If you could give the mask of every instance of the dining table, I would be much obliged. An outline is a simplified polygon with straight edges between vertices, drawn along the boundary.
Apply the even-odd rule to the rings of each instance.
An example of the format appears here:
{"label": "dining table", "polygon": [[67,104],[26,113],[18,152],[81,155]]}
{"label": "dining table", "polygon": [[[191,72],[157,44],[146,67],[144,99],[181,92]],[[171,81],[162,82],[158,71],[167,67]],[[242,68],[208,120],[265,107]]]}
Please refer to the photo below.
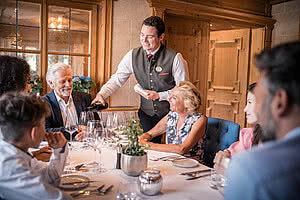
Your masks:
{"label": "dining table", "polygon": [[[89,200],[96,199],[111,200],[116,199],[117,194],[120,190],[120,187],[124,182],[131,185],[130,190],[134,190],[139,197],[139,199],[169,200],[173,199],[184,200],[196,200],[200,199],[211,200],[216,200],[223,199],[223,195],[220,191],[210,187],[210,168],[199,163],[197,166],[178,166],[171,161],[166,159],[158,159],[166,156],[177,155],[173,153],[169,153],[150,150],[146,150],[148,159],[148,168],[156,169],[159,170],[162,177],[162,186],[161,191],[159,194],[152,196],[148,196],[141,193],[138,188],[138,177],[127,176],[121,169],[116,169],[117,155],[117,151],[113,148],[102,148],[101,155],[102,166],[106,171],[102,173],[86,170],[80,170],[70,173],[62,175],[64,176],[77,175],[87,177],[90,182],[85,188],[81,188],[81,190],[92,190],[104,184],[107,187],[113,185],[112,189],[104,195],[100,196],[96,195],[80,195],[75,198],[78,199],[84,199]],[[81,164],[87,167],[90,163],[95,161],[95,151],[91,149],[80,149],[78,150],[73,150],[70,155],[70,160],[75,167]],[[205,173],[198,175],[202,177],[188,181],[189,176],[181,175],[181,173],[202,170],[207,169]],[[80,190],[66,190],[64,191],[69,194],[78,192]]]}

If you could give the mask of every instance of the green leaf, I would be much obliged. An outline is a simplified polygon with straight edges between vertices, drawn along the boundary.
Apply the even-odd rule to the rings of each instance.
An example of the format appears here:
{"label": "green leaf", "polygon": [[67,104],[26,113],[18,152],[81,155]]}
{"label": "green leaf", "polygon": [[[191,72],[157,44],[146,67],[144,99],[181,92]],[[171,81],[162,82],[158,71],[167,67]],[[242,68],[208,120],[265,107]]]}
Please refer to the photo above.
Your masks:
{"label": "green leaf", "polygon": [[143,156],[145,153],[144,149],[138,142],[138,136],[142,135],[143,134],[143,130],[141,129],[139,121],[135,120],[136,119],[131,119],[128,124],[128,127],[122,130],[128,135],[128,145],[123,151],[123,153],[128,155],[135,156]]}

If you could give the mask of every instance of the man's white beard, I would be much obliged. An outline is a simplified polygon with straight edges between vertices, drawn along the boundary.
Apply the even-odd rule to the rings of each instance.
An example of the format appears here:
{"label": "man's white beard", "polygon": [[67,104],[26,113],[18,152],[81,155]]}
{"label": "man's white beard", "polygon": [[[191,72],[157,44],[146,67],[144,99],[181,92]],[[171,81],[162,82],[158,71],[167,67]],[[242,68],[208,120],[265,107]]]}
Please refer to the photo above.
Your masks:
{"label": "man's white beard", "polygon": [[72,89],[73,88],[65,88],[61,89],[61,92],[62,96],[69,97],[71,95]]}

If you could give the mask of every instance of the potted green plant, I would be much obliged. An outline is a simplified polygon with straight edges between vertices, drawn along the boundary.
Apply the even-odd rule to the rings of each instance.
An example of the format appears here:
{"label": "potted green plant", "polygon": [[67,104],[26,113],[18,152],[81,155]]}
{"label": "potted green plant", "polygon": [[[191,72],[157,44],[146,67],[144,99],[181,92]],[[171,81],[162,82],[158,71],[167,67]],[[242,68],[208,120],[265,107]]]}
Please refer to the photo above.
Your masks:
{"label": "potted green plant", "polygon": [[134,119],[133,119],[129,121],[127,128],[124,129],[124,134],[125,132],[128,136],[128,145],[126,146],[122,149],[121,162],[121,168],[124,173],[130,176],[138,176],[143,170],[147,168],[147,155],[145,151],[144,147],[141,146],[138,141],[138,136],[142,135],[143,131],[140,127],[140,125],[138,121]]}
{"label": "potted green plant", "polygon": [[95,81],[94,83],[90,77],[88,77],[75,75],[72,77],[73,87],[73,91],[78,91],[82,92],[89,93],[89,92],[91,88],[91,86],[95,86],[96,85]]}

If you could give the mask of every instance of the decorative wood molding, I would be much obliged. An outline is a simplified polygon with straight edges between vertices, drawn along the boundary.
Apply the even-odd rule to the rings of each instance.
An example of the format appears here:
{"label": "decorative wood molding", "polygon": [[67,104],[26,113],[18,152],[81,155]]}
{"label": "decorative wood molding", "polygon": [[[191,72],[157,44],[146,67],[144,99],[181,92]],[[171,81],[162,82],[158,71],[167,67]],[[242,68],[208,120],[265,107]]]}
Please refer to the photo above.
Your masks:
{"label": "decorative wood molding", "polygon": [[271,25],[267,25],[265,28],[265,38],[264,36],[265,40],[265,48],[269,48],[269,50],[272,46],[272,31],[274,27],[274,26],[272,23]]}
{"label": "decorative wood molding", "polygon": [[151,8],[151,16],[157,16],[163,19],[164,21],[165,9],[159,8]]}
{"label": "decorative wood molding", "polygon": [[208,81],[208,91],[213,92],[216,90],[231,91],[232,91],[233,94],[239,94],[240,92],[240,80],[238,80],[238,73],[236,73],[235,82],[234,80],[233,85],[232,87],[224,86],[219,86],[213,85],[213,81],[214,73],[213,75],[214,69],[213,71],[215,64],[214,66],[215,60],[214,61],[215,55],[215,49],[217,45],[236,44],[237,53],[236,60],[236,69],[238,72],[239,64],[239,59],[240,52],[243,48],[243,39],[242,37],[238,37],[233,40],[227,41],[210,40],[210,45],[211,47],[209,55],[209,59],[208,76],[207,83]]}
{"label": "decorative wood molding", "polygon": [[100,85],[97,84],[97,91],[99,91],[102,86],[109,78],[111,73],[112,43],[112,18],[113,0],[98,0],[102,2],[101,3],[98,8],[98,25],[97,29],[98,33],[98,46],[97,59],[97,63],[95,71],[97,83]]}
{"label": "decorative wood molding", "polygon": [[212,115],[212,107],[213,99],[209,99],[208,97],[207,101],[206,116],[211,117]]}
{"label": "decorative wood molding", "polygon": [[236,78],[236,81],[233,82],[234,91],[231,93],[236,94],[240,94],[240,79],[239,81],[237,76]]}
{"label": "decorative wood molding", "polygon": [[270,0],[269,4],[270,3],[272,5],[280,4],[285,2],[292,1],[290,0]]}
{"label": "decorative wood molding", "polygon": [[[89,45],[91,49],[90,54],[90,69],[85,69],[85,73],[89,75],[91,78],[97,82],[97,77],[96,72],[98,67],[97,58],[97,51],[98,47],[97,43],[98,33],[99,28],[98,27],[99,22],[98,19],[98,5],[96,6],[94,5],[92,9],[92,12],[90,28],[89,37],[91,38],[90,43]],[[93,87],[92,86],[91,91],[92,96],[95,96],[97,88],[98,87]]]}
{"label": "decorative wood molding", "polygon": [[[264,10],[266,3],[266,1],[264,0],[253,0],[243,1],[243,3],[242,3],[238,0],[207,0],[205,1],[201,1],[201,4],[215,7],[232,10],[249,13],[261,15],[263,15],[265,14],[265,10]],[[199,0],[180,0],[182,1],[192,3],[199,3]]]}
{"label": "decorative wood molding", "polygon": [[61,1],[59,2],[64,1],[66,1],[74,3],[81,3],[94,5],[99,4],[97,5],[102,4],[100,3],[104,0],[50,0],[53,1],[57,1],[55,2]]}
{"label": "decorative wood molding", "polygon": [[227,91],[225,90],[229,91],[233,91],[234,89],[234,87],[218,86],[212,86],[213,90],[223,90]]}
{"label": "decorative wood molding", "polygon": [[[70,7],[70,5],[72,5],[72,9],[73,8],[81,9],[92,10],[93,6],[96,5],[95,3],[91,4],[93,3],[88,3],[79,1],[63,0],[48,0],[48,4],[51,5],[55,5],[65,7]],[[99,0],[97,1],[101,1],[103,0]]]}
{"label": "decorative wood molding", "polygon": [[234,108],[232,109],[233,111],[233,121],[235,122],[237,121],[237,117],[239,109],[239,102],[237,101],[233,101],[235,100],[228,102],[219,102],[214,100],[214,99],[211,98],[207,100],[207,104],[206,115],[209,117],[213,116],[212,115],[212,113],[214,106],[218,105],[221,106],[228,106]]}
{"label": "decorative wood molding", "polygon": [[201,2],[195,3],[186,2],[178,0],[147,0],[149,4],[149,7],[156,9],[161,9],[165,10],[165,13],[186,16],[197,18],[201,20],[206,20],[210,21],[217,20],[229,20],[235,22],[242,23],[240,24],[245,24],[251,27],[262,27],[268,25],[272,25],[277,21],[269,17],[265,17],[260,15],[250,14],[245,12],[237,11],[226,9],[219,8],[202,4]]}
{"label": "decorative wood molding", "polygon": [[41,7],[41,21],[40,42],[40,49],[42,50],[41,54],[40,67],[40,76],[42,81],[43,93],[47,93],[48,92],[46,80],[46,73],[48,69],[48,42],[46,38],[48,38],[48,31],[44,31],[48,29],[48,18],[47,5],[45,1],[43,1]]}

